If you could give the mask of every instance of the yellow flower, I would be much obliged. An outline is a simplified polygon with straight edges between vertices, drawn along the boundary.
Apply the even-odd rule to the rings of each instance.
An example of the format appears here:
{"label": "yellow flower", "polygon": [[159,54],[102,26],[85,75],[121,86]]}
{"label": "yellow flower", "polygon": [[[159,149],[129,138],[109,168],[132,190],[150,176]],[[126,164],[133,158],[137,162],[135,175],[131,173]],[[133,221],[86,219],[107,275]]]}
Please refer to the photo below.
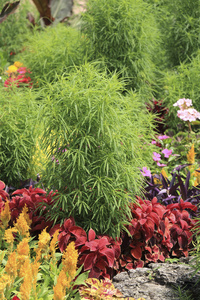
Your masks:
{"label": "yellow flower", "polygon": [[17,67],[17,69],[23,66],[23,63],[22,63],[18,61],[17,60],[14,64],[15,67]]}
{"label": "yellow flower", "polygon": [[57,245],[59,232],[59,228],[58,231],[57,229],[53,235],[53,237],[50,243],[50,247],[49,247],[51,254],[49,255],[53,258],[54,258],[55,252],[58,247]]}
{"label": "yellow flower", "polygon": [[5,71],[9,74],[14,73],[16,72],[18,68],[14,65],[10,65],[12,66],[9,66],[7,71]]}
{"label": "yellow flower", "polygon": [[62,261],[63,266],[63,270],[68,273],[68,275],[71,279],[71,280],[75,277],[77,265],[78,257],[78,252],[75,248],[75,243],[73,242],[71,242],[67,247],[65,251],[63,252]]}
{"label": "yellow flower", "polygon": [[5,290],[6,286],[10,286],[11,280],[10,276],[7,274],[3,274],[5,273],[1,274],[0,281],[0,295],[4,293],[4,288]]}
{"label": "yellow flower", "polygon": [[166,180],[167,178],[167,174],[165,170],[164,171],[164,167],[161,171],[161,173]]}
{"label": "yellow flower", "polygon": [[32,285],[32,269],[31,264],[29,260],[30,259],[26,259],[23,265],[21,266],[20,273],[19,273],[21,278],[24,277],[23,282],[20,288],[21,300],[29,300],[30,298],[31,291]]}
{"label": "yellow flower", "polygon": [[194,144],[192,144],[191,148],[188,153],[187,156],[187,161],[192,164],[194,164],[195,160],[195,155],[196,153],[194,151]]}
{"label": "yellow flower", "polygon": [[36,258],[35,261],[31,264],[32,272],[32,280],[33,290],[35,294],[35,298],[37,298],[36,294],[36,290],[37,278],[38,272],[40,265],[40,264],[37,260]]}
{"label": "yellow flower", "polygon": [[9,203],[9,201],[6,201],[4,208],[3,212],[2,210],[0,216],[1,222],[3,225],[4,230],[8,225],[9,222],[11,218]]}
{"label": "yellow flower", "polygon": [[42,254],[48,255],[49,249],[49,243],[51,239],[51,236],[46,231],[46,227],[39,236],[38,247],[39,248],[35,249],[36,253],[36,259],[39,260]]}
{"label": "yellow flower", "polygon": [[17,257],[16,252],[12,252],[8,257],[8,259],[5,267],[5,271],[13,280],[17,275]]}
{"label": "yellow flower", "polygon": [[12,246],[14,242],[14,238],[15,239],[13,235],[13,233],[17,233],[19,231],[15,228],[8,228],[6,231],[5,229],[4,238],[8,244],[10,244]]}
{"label": "yellow flower", "polygon": [[29,233],[30,228],[27,222],[28,219],[29,224],[30,222],[29,216],[27,219],[26,209],[25,207],[22,212],[19,216],[16,223],[15,222],[14,226],[18,231],[20,235],[24,238],[24,237],[29,238],[30,234]]}
{"label": "yellow flower", "polygon": [[28,238],[24,238],[17,246],[17,260],[18,270],[19,270],[21,266],[25,261],[28,257],[29,259],[29,252],[30,250],[28,242],[29,242]]}
{"label": "yellow flower", "polygon": [[68,280],[65,272],[63,271],[65,270],[61,270],[61,271],[58,277],[56,286],[54,288],[53,286],[54,295],[53,300],[61,300],[65,297],[66,293],[66,287],[70,287],[70,284]]}

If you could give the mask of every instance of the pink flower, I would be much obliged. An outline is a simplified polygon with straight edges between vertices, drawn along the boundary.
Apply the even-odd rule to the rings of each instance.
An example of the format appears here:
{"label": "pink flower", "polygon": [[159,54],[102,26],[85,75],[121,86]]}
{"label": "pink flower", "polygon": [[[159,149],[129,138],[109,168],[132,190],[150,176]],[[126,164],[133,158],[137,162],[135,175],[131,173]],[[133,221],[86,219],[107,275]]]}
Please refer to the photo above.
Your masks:
{"label": "pink flower", "polygon": [[188,121],[193,122],[191,121],[196,121],[197,118],[200,119],[200,114],[196,109],[190,108],[188,109],[182,110],[178,110],[177,112],[177,116],[184,121]]}
{"label": "pink flower", "polygon": [[161,155],[159,153],[153,152],[153,160],[158,162],[159,161],[161,160]]}
{"label": "pink flower", "polygon": [[175,104],[174,102],[173,106],[180,106],[178,107],[182,110],[186,109],[191,106],[192,106],[192,101],[191,99],[187,99],[183,98],[184,99],[179,99]]}
{"label": "pink flower", "polygon": [[158,139],[163,140],[169,138],[169,136],[165,135],[160,135],[159,134]]}
{"label": "pink flower", "polygon": [[163,153],[165,158],[170,158],[168,157],[172,154],[172,150],[168,150],[166,147],[163,151],[162,149],[162,153]]}
{"label": "pink flower", "polygon": [[151,144],[156,144],[156,141],[154,140],[152,140]]}
{"label": "pink flower", "polygon": [[[146,168],[148,167],[143,167],[141,171],[142,175],[147,177],[151,177],[151,171]],[[142,171],[143,169],[143,173]]]}
{"label": "pink flower", "polygon": [[168,165],[157,162],[157,165],[161,167],[167,166]]}

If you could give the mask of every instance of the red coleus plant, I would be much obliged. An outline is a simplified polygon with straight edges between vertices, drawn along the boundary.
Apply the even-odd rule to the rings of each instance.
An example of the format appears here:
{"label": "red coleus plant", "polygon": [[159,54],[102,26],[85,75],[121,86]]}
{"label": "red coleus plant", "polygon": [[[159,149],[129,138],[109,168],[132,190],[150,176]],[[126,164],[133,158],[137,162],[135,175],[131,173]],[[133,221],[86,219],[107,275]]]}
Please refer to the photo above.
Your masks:
{"label": "red coleus plant", "polygon": [[88,238],[85,231],[80,227],[75,225],[75,220],[71,217],[68,219],[66,219],[62,226],[57,224],[50,230],[50,234],[54,233],[56,229],[60,229],[60,233],[58,237],[60,250],[64,251],[69,242],[74,241],[79,253],[79,259],[78,264],[84,266],[84,271],[90,270],[89,277],[92,278],[110,278],[112,275],[114,264],[118,258],[120,254],[120,249],[121,239],[115,240],[110,237],[106,236],[97,236],[93,229],[90,229],[88,233]]}
{"label": "red coleus plant", "polygon": [[32,234],[40,231],[47,227],[51,227],[54,222],[45,220],[45,213],[39,213],[38,209],[41,204],[43,204],[43,210],[45,207],[45,203],[51,204],[55,201],[54,197],[57,193],[50,192],[47,196],[45,190],[38,188],[34,188],[30,185],[29,189],[23,188],[24,189],[19,189],[12,193],[11,197],[4,191],[5,185],[1,180],[0,183],[0,211],[4,207],[6,199],[9,199],[9,203],[11,216],[11,226],[15,222],[22,210],[25,205],[27,206],[30,219],[32,220],[31,227],[31,232]]}
{"label": "red coleus plant", "polygon": [[124,232],[122,238],[123,242],[121,248],[121,254],[118,261],[118,271],[123,271],[138,267],[142,267],[146,264],[150,262],[164,261],[168,256],[187,256],[191,247],[192,235],[191,230],[197,221],[191,219],[189,213],[185,209],[196,211],[197,207],[188,202],[184,202],[181,198],[180,203],[168,205],[167,207],[157,202],[156,197],[151,201],[138,198],[139,207],[137,204],[131,204],[131,208],[133,219],[130,221],[131,225],[127,226],[130,235]]}

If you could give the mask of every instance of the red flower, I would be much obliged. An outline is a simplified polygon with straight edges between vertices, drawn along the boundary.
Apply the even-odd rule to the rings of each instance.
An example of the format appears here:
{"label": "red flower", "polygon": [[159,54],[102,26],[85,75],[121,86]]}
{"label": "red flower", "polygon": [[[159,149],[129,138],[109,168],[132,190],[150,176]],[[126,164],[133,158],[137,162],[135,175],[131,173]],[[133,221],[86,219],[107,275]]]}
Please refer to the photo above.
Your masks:
{"label": "red flower", "polygon": [[21,300],[16,296],[15,296],[10,300]]}

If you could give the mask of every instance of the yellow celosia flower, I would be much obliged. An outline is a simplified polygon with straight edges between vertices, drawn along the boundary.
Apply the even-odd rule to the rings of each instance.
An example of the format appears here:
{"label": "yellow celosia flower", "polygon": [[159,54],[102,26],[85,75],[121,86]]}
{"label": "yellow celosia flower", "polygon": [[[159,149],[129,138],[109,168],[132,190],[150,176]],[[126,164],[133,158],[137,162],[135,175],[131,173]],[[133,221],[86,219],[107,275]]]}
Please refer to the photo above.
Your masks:
{"label": "yellow celosia flower", "polygon": [[77,265],[78,257],[78,252],[75,248],[75,243],[73,242],[71,242],[67,247],[65,251],[63,252],[62,261],[63,266],[63,270],[68,273],[68,275],[71,279],[71,280],[75,277]]}
{"label": "yellow celosia flower", "polygon": [[58,277],[56,286],[54,287],[53,288],[54,293],[53,300],[61,300],[65,297],[66,293],[66,287],[70,287],[70,284],[68,279],[64,270],[61,270],[61,271]]}
{"label": "yellow celosia flower", "polygon": [[[10,286],[11,282],[11,279],[9,275],[4,273],[2,275],[1,273],[0,282],[0,295],[1,295],[3,294],[4,296],[4,291],[6,287],[6,286]],[[0,298],[3,299],[5,298]]]}
{"label": "yellow celosia flower", "polygon": [[23,207],[22,213],[28,225],[30,226],[32,222],[32,218],[31,220],[28,213],[28,209],[26,205]]}
{"label": "yellow celosia flower", "polygon": [[194,164],[195,160],[195,155],[196,153],[194,151],[194,143],[191,147],[191,148],[188,153],[187,156],[187,161],[192,164]]}
{"label": "yellow celosia flower", "polygon": [[8,258],[5,268],[5,272],[12,278],[12,282],[14,280],[17,275],[17,257],[16,252],[12,252],[8,257]]}
{"label": "yellow celosia flower", "polygon": [[17,233],[19,231],[15,228],[8,228],[6,231],[5,229],[4,238],[8,244],[9,244],[13,245],[14,241],[15,237],[14,239],[13,233]]}
{"label": "yellow celosia flower", "polygon": [[21,293],[20,299],[23,300],[29,300],[30,298],[31,291],[32,287],[32,269],[31,264],[29,260],[30,259],[26,259],[23,265],[21,266],[20,270],[19,275],[21,278],[24,277],[23,282],[20,287],[20,295]]}
{"label": "yellow celosia flower", "polygon": [[46,232],[46,227],[39,236],[38,247],[40,250],[45,252],[48,249],[50,240],[51,238],[49,234],[49,233]]}
{"label": "yellow celosia flower", "polygon": [[14,65],[10,65],[12,66],[9,66],[7,71],[5,71],[9,74],[14,73],[16,72],[18,68]]}
{"label": "yellow celosia flower", "polygon": [[31,264],[32,272],[32,282],[33,290],[35,295],[35,299],[37,299],[36,289],[37,281],[38,269],[39,271],[40,264],[37,260],[36,258],[35,261]]}
{"label": "yellow celosia flower", "polygon": [[59,229],[58,230],[57,229],[53,235],[53,237],[50,243],[50,247],[49,247],[51,255],[50,253],[50,256],[54,259],[55,252],[58,247],[57,245],[58,241]]}
{"label": "yellow celosia flower", "polygon": [[17,260],[18,270],[19,270],[21,266],[25,261],[28,257],[29,259],[29,252],[30,250],[28,242],[29,242],[28,238],[24,238],[17,246]]}
{"label": "yellow celosia flower", "polygon": [[26,218],[27,220],[27,216],[22,210],[22,212],[19,216],[16,223],[15,222],[14,226],[18,231],[21,236],[21,237],[25,238],[23,237],[29,238],[30,234],[29,232],[30,228],[28,224]]}
{"label": "yellow celosia flower", "polygon": [[5,229],[8,225],[9,222],[11,218],[9,203],[9,201],[6,201],[4,208],[4,209],[5,210],[1,211],[0,218],[2,225],[3,223],[3,228]]}
{"label": "yellow celosia flower", "polygon": [[23,63],[22,63],[18,61],[17,60],[14,64],[15,67],[17,67],[17,69],[23,66]]}

